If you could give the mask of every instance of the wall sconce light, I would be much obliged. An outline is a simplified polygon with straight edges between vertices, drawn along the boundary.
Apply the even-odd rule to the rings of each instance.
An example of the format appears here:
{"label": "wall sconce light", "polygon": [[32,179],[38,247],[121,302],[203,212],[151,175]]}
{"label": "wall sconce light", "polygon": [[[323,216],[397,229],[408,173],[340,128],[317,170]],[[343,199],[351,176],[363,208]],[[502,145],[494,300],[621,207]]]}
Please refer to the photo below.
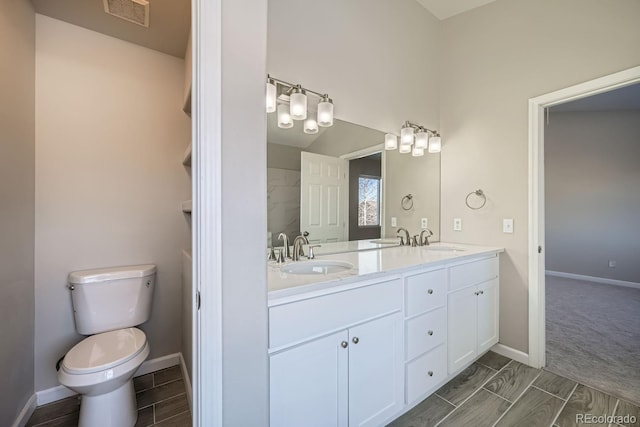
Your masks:
{"label": "wall sconce light", "polygon": [[[318,133],[318,127],[329,127],[333,125],[334,117],[334,108],[332,99],[329,98],[328,94],[324,94],[305,88],[298,84],[293,84],[273,77],[268,74],[266,86],[266,110],[268,114],[277,111],[278,117],[278,127],[286,129],[294,127],[294,121],[304,121],[303,129],[305,133],[310,134]],[[308,94],[312,94],[319,98],[317,106],[317,120],[308,118]],[[280,96],[278,94],[280,86]]]}
{"label": "wall sconce light", "polygon": [[423,156],[426,149],[430,153],[437,153],[441,152],[441,136],[437,131],[428,129],[423,126],[418,125],[407,120],[401,128],[400,137],[400,143],[399,148],[397,142],[397,136],[393,134],[385,134],[385,150],[393,150],[397,148],[401,154],[411,153],[415,157]]}

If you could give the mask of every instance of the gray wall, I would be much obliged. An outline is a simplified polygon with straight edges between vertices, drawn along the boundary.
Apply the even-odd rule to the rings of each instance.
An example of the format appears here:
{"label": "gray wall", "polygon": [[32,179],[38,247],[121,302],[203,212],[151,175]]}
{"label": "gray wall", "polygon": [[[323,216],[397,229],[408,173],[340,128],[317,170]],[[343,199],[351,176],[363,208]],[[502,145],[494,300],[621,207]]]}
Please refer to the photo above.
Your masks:
{"label": "gray wall", "polygon": [[270,168],[284,169],[296,171],[300,171],[301,167],[301,154],[302,149],[295,147],[272,143],[267,143],[267,167]]}
{"label": "gray wall", "polygon": [[[556,271],[640,283],[640,111],[611,111],[607,112],[573,112],[551,113],[550,122],[545,129],[545,149],[546,269]],[[608,268],[608,260],[616,260],[616,268]]]}
{"label": "gray wall", "polygon": [[[538,0],[498,0],[484,6],[442,21],[442,50],[440,90],[441,132],[443,136],[442,167],[442,236],[444,241],[505,246],[506,252],[501,258],[500,340],[503,344],[528,353],[528,99],[582,82],[640,65],[640,24],[640,2],[633,0]],[[466,194],[481,187],[489,197],[485,209],[471,211],[463,204]],[[502,218],[514,218],[514,234],[502,234]],[[454,217],[463,218],[463,232],[453,232],[452,223]]]}
{"label": "gray wall", "polygon": [[0,343],[0,425],[10,426],[34,392],[34,270],[35,126],[35,16],[31,2],[24,0],[0,0],[0,119]]}

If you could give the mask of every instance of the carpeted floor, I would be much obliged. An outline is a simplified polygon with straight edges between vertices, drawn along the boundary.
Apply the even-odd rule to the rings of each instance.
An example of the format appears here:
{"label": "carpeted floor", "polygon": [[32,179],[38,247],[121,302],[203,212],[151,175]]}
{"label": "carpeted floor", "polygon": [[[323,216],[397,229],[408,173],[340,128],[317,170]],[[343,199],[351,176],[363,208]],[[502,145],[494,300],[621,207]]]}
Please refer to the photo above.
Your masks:
{"label": "carpeted floor", "polygon": [[601,284],[577,280],[546,276],[546,308],[547,370],[551,371],[634,403],[640,404],[640,289]]}

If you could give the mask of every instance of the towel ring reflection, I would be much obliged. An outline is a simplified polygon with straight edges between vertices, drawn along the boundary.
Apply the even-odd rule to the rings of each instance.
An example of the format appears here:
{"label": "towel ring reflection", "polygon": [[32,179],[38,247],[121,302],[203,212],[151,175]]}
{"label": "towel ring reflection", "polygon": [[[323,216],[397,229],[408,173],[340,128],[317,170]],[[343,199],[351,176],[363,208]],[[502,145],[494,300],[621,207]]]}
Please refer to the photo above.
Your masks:
{"label": "towel ring reflection", "polygon": [[407,211],[412,209],[413,207],[413,195],[411,194],[407,194],[402,198],[401,202],[401,206],[403,210]]}
{"label": "towel ring reflection", "polygon": [[[487,199],[482,189],[478,189],[469,193],[466,197],[465,202],[466,206],[470,208],[471,209],[476,210],[480,209],[486,205]],[[482,203],[478,206],[475,207],[470,205],[469,200],[470,196],[474,195],[474,194],[479,197],[482,198]]]}

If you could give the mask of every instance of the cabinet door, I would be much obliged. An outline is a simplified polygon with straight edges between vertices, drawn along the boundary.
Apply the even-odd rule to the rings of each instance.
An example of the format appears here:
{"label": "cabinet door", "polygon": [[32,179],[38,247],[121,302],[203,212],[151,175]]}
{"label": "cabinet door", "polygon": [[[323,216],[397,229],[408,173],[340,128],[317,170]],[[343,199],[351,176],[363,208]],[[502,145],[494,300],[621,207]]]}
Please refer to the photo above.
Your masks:
{"label": "cabinet door", "polygon": [[270,426],[275,427],[333,427],[348,427],[348,353],[349,347],[343,348],[341,344],[349,339],[347,331],[342,331],[270,356]]}
{"label": "cabinet door", "polygon": [[403,373],[403,346],[402,313],[395,313],[350,329],[349,334],[349,427],[376,426],[380,425],[402,409],[403,401],[404,378]]}
{"label": "cabinet door", "polygon": [[477,328],[476,324],[477,314],[477,302],[478,298],[476,287],[470,287],[455,292],[451,292],[448,296],[448,348],[449,374],[457,372],[474,359],[477,354]]}
{"label": "cabinet door", "polygon": [[499,341],[499,285],[498,278],[490,281],[483,283],[478,286],[479,295],[477,299],[478,303],[478,319],[477,323],[478,339],[478,353],[482,353],[490,348]]}

